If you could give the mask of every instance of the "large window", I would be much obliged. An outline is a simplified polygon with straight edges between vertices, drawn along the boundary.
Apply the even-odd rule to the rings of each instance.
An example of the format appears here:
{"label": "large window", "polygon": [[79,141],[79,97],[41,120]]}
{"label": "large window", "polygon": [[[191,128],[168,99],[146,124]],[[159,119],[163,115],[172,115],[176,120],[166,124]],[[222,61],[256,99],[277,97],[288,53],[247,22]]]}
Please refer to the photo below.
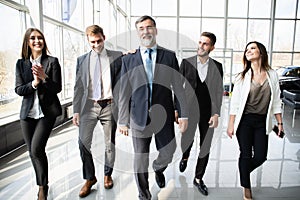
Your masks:
{"label": "large window", "polygon": [[179,10],[180,8],[180,16],[195,16],[200,17],[201,13],[201,1],[197,0],[184,0],[186,1],[182,1],[178,2],[180,3]]}
{"label": "large window", "polygon": [[[299,0],[279,0],[275,1],[269,0],[180,0],[176,1],[142,0],[132,0],[131,9],[131,27],[134,28],[134,22],[138,16],[147,14],[152,15],[157,22],[157,26],[159,29],[167,29],[173,31],[180,31],[176,34],[170,34],[167,39],[158,34],[158,42],[168,48],[173,50],[175,45],[179,60],[183,57],[195,54],[195,50],[198,39],[202,31],[209,31],[214,33],[217,37],[216,48],[223,48],[225,52],[232,51],[232,62],[227,62],[227,58],[225,55],[223,62],[226,68],[232,67],[232,72],[239,72],[242,68],[242,54],[247,43],[251,41],[258,41],[264,44],[268,50],[270,63],[272,67],[276,67],[280,65],[289,65],[299,63],[300,39],[299,13],[300,8],[300,4]],[[131,39],[133,42],[136,37],[136,33],[132,32]],[[172,42],[167,42],[171,38]]]}
{"label": "large window", "polygon": [[17,60],[20,58],[23,35],[22,36],[23,31],[22,27],[23,27],[22,21],[20,21],[24,15],[24,13],[6,6],[0,3],[0,11],[1,15],[0,22],[0,26],[6,28],[4,29],[8,31],[1,31],[0,34],[1,39],[0,48],[0,123],[1,119],[7,116],[10,116],[19,112],[20,104],[20,98],[16,95],[14,91],[15,79],[15,68]]}
{"label": "large window", "polygon": [[63,71],[64,83],[63,90],[64,88],[64,98],[67,99],[72,99],[73,95],[73,88],[75,81],[76,63],[76,59],[83,51],[83,46],[84,44],[82,40],[86,38],[82,35],[77,33],[71,30],[65,29],[63,29],[63,36],[64,40],[63,45],[63,51],[64,57],[63,61],[64,67]]}
{"label": "large window", "polygon": [[[84,33],[87,26],[94,24],[102,26],[107,37],[107,47],[111,49],[125,50],[128,46],[130,36],[128,32],[130,28],[128,13],[130,6],[130,0],[120,0],[116,1],[106,0],[42,0],[42,4],[38,1],[24,0],[16,1],[15,2],[7,1],[1,1],[0,6],[1,17],[0,22],[1,27],[5,27],[5,31],[1,31],[0,35],[2,39],[0,45],[0,124],[8,123],[11,120],[18,119],[18,114],[20,109],[21,97],[17,96],[14,91],[15,77],[15,68],[16,62],[20,57],[23,35],[26,29],[30,27],[37,27],[43,31],[51,55],[58,58],[62,69],[62,80],[63,86],[62,91],[59,95],[62,104],[72,101],[75,80],[76,62],[77,57],[90,50]],[[8,120],[7,116],[14,116]]]}
{"label": "large window", "polygon": [[[15,68],[17,60],[21,57],[21,47],[24,33],[27,28],[32,27],[37,27],[41,24],[37,24],[39,15],[36,10],[33,11],[33,15],[30,15],[30,9],[35,9],[38,4],[34,2],[25,1],[28,3],[29,8],[21,4],[0,4],[0,10],[1,14],[0,23],[1,27],[5,27],[9,32],[1,30],[0,35],[3,39],[0,45],[0,124],[8,123],[9,121],[18,119],[18,114],[20,110],[21,102],[22,98],[15,94],[14,88],[15,86]],[[63,18],[61,14],[63,1],[49,1],[43,1],[45,18],[43,22],[44,26],[44,29],[40,28],[43,32],[51,55],[58,58],[62,69],[62,77],[63,89],[59,96],[62,103],[66,101],[72,101],[72,93],[75,80],[75,75],[76,57],[84,52],[82,32],[75,27],[82,27],[83,20],[79,20],[81,25],[76,25],[76,22],[73,29],[78,31],[74,32],[68,30],[73,28],[70,25],[66,26]],[[83,14],[83,6],[82,1],[68,1],[69,3],[76,2],[78,11],[76,12]],[[84,1],[91,7],[90,1]],[[63,29],[64,25],[70,29]],[[87,19],[91,15],[87,14]],[[12,116],[12,118],[7,118],[8,116]],[[70,21],[66,23],[72,24]]]}
{"label": "large window", "polygon": [[[256,40],[264,44],[268,50],[271,67],[276,67],[282,65],[300,65],[300,0],[183,0],[61,0],[42,0],[42,8],[38,10],[40,1],[22,0],[14,1],[1,1],[0,7],[1,16],[0,25],[9,31],[9,38],[5,30],[0,33],[3,39],[0,44],[0,119],[13,114],[18,114],[20,106],[20,98],[14,92],[15,61],[20,57],[22,38],[25,30],[29,27],[38,27],[42,24],[47,43],[52,55],[58,57],[63,71],[63,91],[59,94],[62,101],[67,101],[72,99],[75,71],[76,58],[90,49],[86,42],[85,29],[88,25],[97,24],[104,28],[104,32],[106,36],[106,48],[124,50],[138,47],[139,43],[135,29],[135,20],[142,15],[152,15],[157,22],[158,34],[158,43],[165,47],[176,51],[179,59],[195,54],[200,33],[207,30],[216,34],[217,38],[216,48],[219,50],[213,55],[225,65],[226,71],[236,72],[242,68],[242,55],[246,44],[250,41]],[[229,51],[232,58],[227,59]],[[223,54],[225,58],[219,58]],[[40,21],[44,22],[37,25]]]}
{"label": "large window", "polygon": [[247,17],[248,9],[247,4],[248,0],[228,0],[228,17],[240,17],[238,18],[244,17],[242,18]]}
{"label": "large window", "polygon": [[237,51],[243,51],[245,47],[245,45],[247,41],[247,21],[242,19],[230,19],[228,20],[227,33],[227,40],[226,38],[228,48],[234,49]]}

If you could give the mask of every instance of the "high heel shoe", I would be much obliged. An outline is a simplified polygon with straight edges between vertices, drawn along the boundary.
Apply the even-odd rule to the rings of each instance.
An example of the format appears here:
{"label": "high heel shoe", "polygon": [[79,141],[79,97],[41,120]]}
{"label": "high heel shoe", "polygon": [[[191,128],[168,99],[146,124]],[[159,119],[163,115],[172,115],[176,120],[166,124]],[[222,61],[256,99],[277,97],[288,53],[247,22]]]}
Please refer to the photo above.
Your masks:
{"label": "high heel shoe", "polygon": [[48,193],[48,189],[49,189],[48,185],[44,186],[39,186],[38,199],[39,200],[47,200]]}
{"label": "high heel shoe", "polygon": [[250,188],[244,188],[243,195],[243,199],[246,200],[252,200],[252,193]]}

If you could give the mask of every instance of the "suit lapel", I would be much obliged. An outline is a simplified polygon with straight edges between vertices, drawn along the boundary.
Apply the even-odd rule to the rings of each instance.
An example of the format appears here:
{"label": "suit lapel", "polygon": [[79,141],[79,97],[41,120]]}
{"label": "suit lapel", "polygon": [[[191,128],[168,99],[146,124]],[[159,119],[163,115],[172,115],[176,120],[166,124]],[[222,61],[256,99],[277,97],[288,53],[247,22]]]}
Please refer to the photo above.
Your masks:
{"label": "suit lapel", "polygon": [[148,80],[147,75],[143,61],[141,54],[142,53],[140,49],[140,47],[135,54],[132,54],[133,57],[134,55],[136,62],[137,60],[137,65],[134,67],[138,67],[138,70],[144,78],[144,81],[145,79],[147,83]]}
{"label": "suit lapel", "polygon": [[196,88],[197,84],[197,77],[199,76],[197,68],[197,56],[198,55],[194,56],[189,59],[188,58],[188,63],[191,64],[187,67],[191,69],[188,69],[190,72],[188,76],[192,76],[193,77],[192,79],[195,85]]}
{"label": "suit lapel", "polygon": [[109,60],[110,66],[110,70],[111,82],[113,83],[114,82],[113,79],[114,76],[113,75],[115,74],[114,67],[114,58],[111,51],[109,50],[105,50],[107,51],[107,55]]}
{"label": "suit lapel", "polygon": [[143,60],[142,59],[141,52],[140,48],[136,50],[138,51],[134,54],[132,54],[136,56],[139,63],[139,64],[143,65]]}
{"label": "suit lapel", "polygon": [[27,77],[28,76],[29,76],[29,80],[33,80],[32,68],[31,70],[32,66],[32,64],[29,59],[26,59],[24,63],[26,63],[24,65],[24,69],[23,69]]}
{"label": "suit lapel", "polygon": [[43,67],[46,74],[48,74],[49,66],[49,61],[47,56],[43,56],[41,60],[41,63]]}
{"label": "suit lapel", "polygon": [[162,48],[159,46],[157,46],[157,52],[156,56],[155,69],[153,76],[155,78],[157,73],[158,73],[160,63],[162,63],[162,60],[164,56],[164,52]]}
{"label": "suit lapel", "polygon": [[89,59],[90,61],[91,50],[84,58],[83,62],[82,60],[81,67],[83,72],[81,72],[83,73],[81,74],[85,76],[82,78],[86,79],[83,81],[87,84],[85,85],[87,89],[89,85],[90,68],[90,64]]}

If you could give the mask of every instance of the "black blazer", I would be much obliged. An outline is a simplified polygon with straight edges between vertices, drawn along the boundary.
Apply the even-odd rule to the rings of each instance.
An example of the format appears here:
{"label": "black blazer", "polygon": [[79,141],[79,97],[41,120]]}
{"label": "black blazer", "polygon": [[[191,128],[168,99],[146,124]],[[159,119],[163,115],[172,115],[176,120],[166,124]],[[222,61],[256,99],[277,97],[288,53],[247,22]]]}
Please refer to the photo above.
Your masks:
{"label": "black blazer", "polygon": [[[128,54],[122,58],[121,81],[120,97],[119,102],[119,125],[126,125],[137,130],[142,130],[146,127],[149,108],[149,88],[147,84],[147,76],[144,67],[142,58],[140,52],[138,48],[135,54]],[[159,105],[165,110],[166,118],[161,120],[166,120],[165,125],[174,126],[174,113],[175,110],[172,90],[180,103],[180,115],[183,117],[187,117],[185,96],[180,77],[178,61],[174,52],[158,46],[157,48],[157,52],[152,91],[152,105]],[[160,119],[164,116],[158,116]]]}
{"label": "black blazer", "polygon": [[[38,96],[40,104],[42,111],[45,116],[56,117],[62,114],[62,109],[57,94],[62,91],[61,72],[61,68],[58,59],[54,57],[47,55],[42,55],[41,63],[48,77],[46,80],[40,83],[37,88]],[[23,97],[20,114],[20,119],[26,119],[31,108],[32,108],[34,100],[34,92],[35,90],[32,86],[32,81],[34,80],[31,68],[32,68],[32,64],[29,59],[19,59],[16,64],[16,70],[15,91],[18,95]]]}

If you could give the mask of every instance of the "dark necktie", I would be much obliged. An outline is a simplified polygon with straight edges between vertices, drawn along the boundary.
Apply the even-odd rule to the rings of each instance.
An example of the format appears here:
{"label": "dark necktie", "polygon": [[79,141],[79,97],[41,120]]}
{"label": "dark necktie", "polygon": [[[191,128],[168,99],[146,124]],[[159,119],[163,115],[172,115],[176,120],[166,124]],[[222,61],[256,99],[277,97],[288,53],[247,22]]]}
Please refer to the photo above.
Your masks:
{"label": "dark necktie", "polygon": [[146,57],[146,72],[148,80],[150,92],[149,97],[149,102],[151,106],[152,100],[152,90],[153,74],[152,63],[151,52],[154,51],[150,48],[151,49],[147,49],[145,53],[147,54]]}

